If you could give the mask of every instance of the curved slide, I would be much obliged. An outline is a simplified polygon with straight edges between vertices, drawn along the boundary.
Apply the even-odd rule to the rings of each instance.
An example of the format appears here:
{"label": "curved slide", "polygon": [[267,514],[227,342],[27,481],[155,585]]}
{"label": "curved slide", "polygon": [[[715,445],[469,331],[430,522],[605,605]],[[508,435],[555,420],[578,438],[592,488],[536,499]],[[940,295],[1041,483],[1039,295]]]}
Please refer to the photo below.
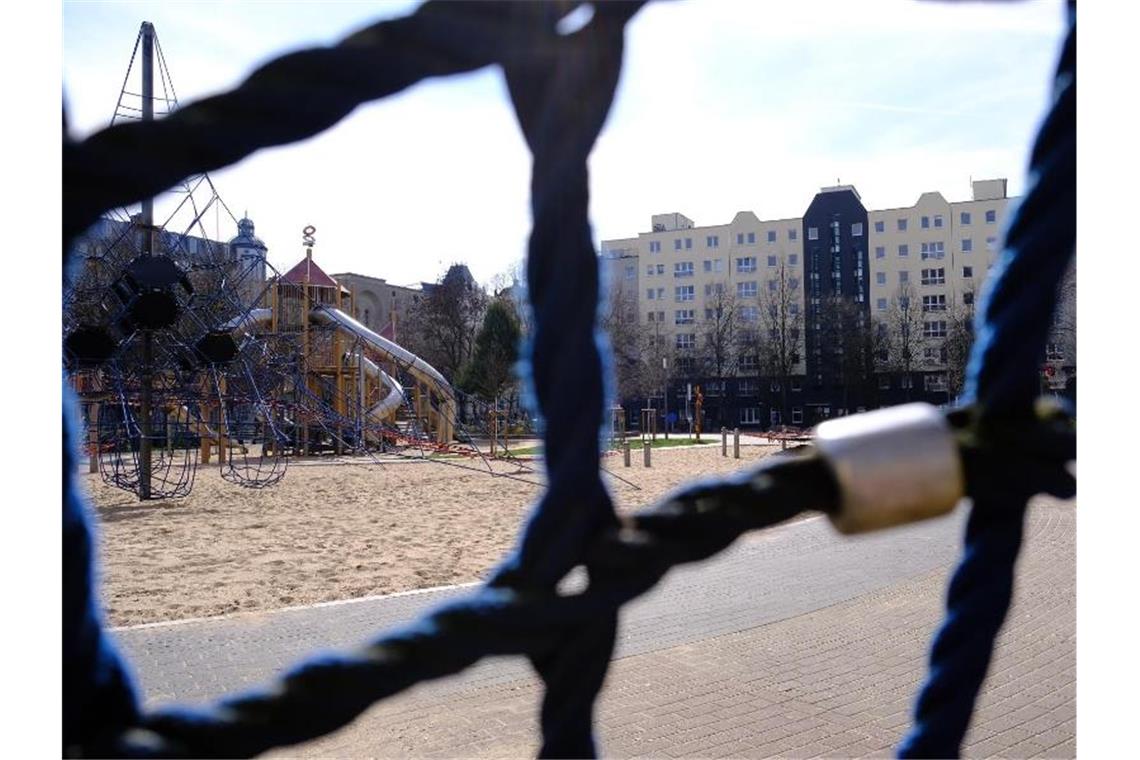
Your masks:
{"label": "curved slide", "polygon": [[[375,332],[341,310],[328,306],[318,306],[310,312],[314,321],[333,324],[358,338],[385,358],[394,361],[397,365],[411,374],[417,382],[425,385],[438,396],[442,397],[446,408],[440,416],[439,441],[444,442],[450,441],[452,421],[455,417],[456,393],[440,372],[418,356]],[[404,391],[397,385],[393,385],[393,391],[380,405],[387,404],[390,399],[394,400],[397,388],[401,399]]]}

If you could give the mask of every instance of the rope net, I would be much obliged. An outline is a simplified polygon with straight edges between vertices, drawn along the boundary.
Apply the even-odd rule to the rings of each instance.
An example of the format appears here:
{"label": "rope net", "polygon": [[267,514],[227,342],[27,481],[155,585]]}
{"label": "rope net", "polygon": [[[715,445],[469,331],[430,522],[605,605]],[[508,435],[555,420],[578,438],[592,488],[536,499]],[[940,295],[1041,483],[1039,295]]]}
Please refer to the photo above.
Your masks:
{"label": "rope net", "polygon": [[[533,161],[527,283],[536,324],[525,377],[543,426],[547,488],[533,509],[514,548],[479,590],[445,604],[403,629],[385,633],[352,652],[312,657],[268,687],[197,710],[169,708],[142,714],[126,673],[102,631],[91,591],[90,538],[74,488],[66,417],[64,462],[65,616],[64,749],[71,754],[145,756],[247,756],[322,735],[346,724],[376,701],[427,680],[458,672],[488,655],[516,654],[528,657],[545,685],[541,710],[542,756],[595,756],[592,709],[612,655],[620,606],[655,585],[672,565],[711,557],[744,532],[776,524],[809,509],[835,514],[841,502],[839,485],[815,447],[786,452],[732,477],[685,486],[651,509],[619,519],[598,471],[607,360],[597,333],[598,269],[588,218],[588,157],[609,110],[622,65],[624,27],[642,2],[597,3],[592,20],[571,33],[559,34],[558,21],[577,3],[461,3],[428,1],[410,16],[365,28],[332,47],[298,51],[265,64],[235,90],[184,107],[161,121],[119,125],[64,147],[64,241],[86,229],[104,210],[145,198],[193,174],[224,167],[261,148],[304,139],[336,123],[359,104],[387,96],[428,78],[499,64]],[[1073,246],[1073,123],[1068,117],[1074,70],[1071,32],[1058,79],[1062,86],[1033,154],[1033,186],[1008,229],[1010,243],[979,315],[979,339],[971,369],[973,408],[950,415],[965,472],[966,493],[974,498],[965,559],[951,586],[947,623],[934,643],[930,680],[919,700],[915,731],[900,750],[907,755],[955,756],[1006,607],[1025,499],[1031,491],[1070,496],[1075,486],[1062,465],[1075,456],[1075,439],[1060,420],[1033,413],[1024,379],[1042,345],[1053,289]],[[584,567],[589,581],[580,593],[560,594],[556,585],[575,567]],[[349,420],[320,418],[325,429],[343,428]],[[1001,491],[1009,482],[1027,486]]]}

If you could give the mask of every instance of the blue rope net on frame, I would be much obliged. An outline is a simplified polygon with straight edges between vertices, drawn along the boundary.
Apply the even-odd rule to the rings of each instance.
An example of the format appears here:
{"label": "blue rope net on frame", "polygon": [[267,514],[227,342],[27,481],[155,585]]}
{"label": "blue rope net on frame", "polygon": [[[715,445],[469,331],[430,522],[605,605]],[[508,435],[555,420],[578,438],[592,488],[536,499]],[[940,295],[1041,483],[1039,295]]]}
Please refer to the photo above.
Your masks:
{"label": "blue rope net on frame", "polygon": [[[640,1],[597,4],[592,19],[576,31],[560,35],[557,22],[577,3],[456,3],[431,0],[407,17],[370,26],[334,46],[291,53],[260,67],[236,90],[188,105],[161,121],[119,125],[63,147],[63,247],[107,210],[153,195],[188,176],[232,164],[260,148],[302,140],[336,123],[358,106],[428,79],[499,64],[533,161],[527,279],[536,324],[527,378],[544,427],[548,488],[532,511],[515,548],[482,587],[466,597],[446,602],[409,626],[379,635],[353,652],[315,656],[288,671],[277,683],[197,710],[169,708],[143,714],[124,665],[105,635],[93,588],[91,531],[74,479],[76,435],[64,404],[63,479],[63,750],[71,756],[247,756],[324,735],[347,724],[375,702],[423,681],[456,673],[489,655],[515,654],[528,656],[546,686],[541,707],[542,756],[596,756],[592,709],[612,655],[620,606],[654,586],[672,566],[715,555],[746,531],[764,528],[813,508],[833,515],[841,508],[841,484],[813,446],[767,459],[749,471],[686,486],[642,513],[618,518],[598,472],[606,363],[597,331],[598,271],[588,220],[587,159],[610,107],[622,62],[624,27],[642,5]],[[900,747],[901,756],[956,756],[1009,603],[1026,499],[1039,491],[1070,497],[1076,484],[1063,465],[1075,457],[1075,437],[1064,420],[1034,408],[1036,357],[1043,349],[1055,290],[1075,244],[1075,5],[1069,2],[1069,29],[1056,78],[1055,97],[1031,154],[1029,190],[1009,223],[1005,248],[979,310],[978,335],[969,372],[969,407],[948,414],[958,444],[967,495],[974,499],[962,560],[949,589],[946,619],[932,646],[929,678],[918,699],[913,730]],[[585,566],[589,584],[577,594],[560,594],[555,586],[571,569]]]}

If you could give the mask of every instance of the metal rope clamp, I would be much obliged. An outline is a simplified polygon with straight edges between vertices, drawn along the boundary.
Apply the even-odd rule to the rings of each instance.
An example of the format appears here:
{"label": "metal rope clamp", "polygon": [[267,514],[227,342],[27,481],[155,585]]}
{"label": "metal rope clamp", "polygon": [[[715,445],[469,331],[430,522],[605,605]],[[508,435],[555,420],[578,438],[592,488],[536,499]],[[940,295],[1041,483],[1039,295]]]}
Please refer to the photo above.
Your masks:
{"label": "metal rope clamp", "polygon": [[827,421],[817,427],[814,444],[836,478],[841,493],[839,510],[829,516],[837,531],[848,534],[877,530],[942,515],[950,511],[965,494],[965,480],[957,443],[948,421],[934,406],[924,403],[913,403]]}

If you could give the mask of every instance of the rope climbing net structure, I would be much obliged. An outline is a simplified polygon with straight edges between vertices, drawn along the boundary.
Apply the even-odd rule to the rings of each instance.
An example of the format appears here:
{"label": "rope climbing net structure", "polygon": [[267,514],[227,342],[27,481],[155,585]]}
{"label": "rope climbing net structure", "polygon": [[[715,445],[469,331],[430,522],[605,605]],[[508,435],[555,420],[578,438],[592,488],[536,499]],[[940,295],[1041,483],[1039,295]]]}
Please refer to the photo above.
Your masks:
{"label": "rope climbing net structure", "polygon": [[[1068,498],[1074,493],[1075,431],[1067,416],[1036,404],[1036,358],[1043,349],[1056,287],[1075,246],[1075,5],[1068,5],[1069,22],[1050,107],[1031,152],[1029,188],[1010,221],[992,282],[981,301],[964,407],[948,414],[915,405],[845,418],[820,427],[815,445],[768,458],[747,472],[688,485],[643,512],[618,518],[599,472],[606,360],[595,327],[599,275],[589,227],[587,158],[609,111],[621,68],[624,28],[643,2],[597,3],[591,20],[573,30],[558,23],[577,3],[453,3],[428,0],[411,16],[370,26],[332,47],[305,50],[270,61],[233,91],[191,104],[160,121],[120,125],[63,147],[64,245],[108,209],[148,196],[193,174],[226,166],[258,149],[300,140],[328,128],[363,103],[390,95],[425,79],[500,65],[533,162],[527,277],[535,324],[527,377],[543,425],[548,487],[532,510],[514,549],[477,591],[436,608],[406,628],[380,634],[353,652],[316,656],[295,667],[269,688],[225,699],[207,708],[141,711],[126,671],[102,630],[92,587],[90,535],[72,477],[74,439],[64,418],[64,751],[74,755],[237,757],[314,738],[345,725],[376,701],[423,681],[459,672],[487,655],[526,655],[545,684],[541,713],[542,756],[595,756],[592,710],[612,656],[621,605],[652,588],[673,565],[713,556],[746,531],[765,528],[808,510],[823,511],[844,532],[867,530],[943,513],[965,496],[972,498],[963,558],[950,583],[945,621],[933,640],[928,678],[917,699],[914,727],[899,747],[900,756],[956,756],[1010,601],[1027,499],[1040,491]],[[588,585],[577,593],[559,593],[557,583],[576,566],[587,569]]]}

